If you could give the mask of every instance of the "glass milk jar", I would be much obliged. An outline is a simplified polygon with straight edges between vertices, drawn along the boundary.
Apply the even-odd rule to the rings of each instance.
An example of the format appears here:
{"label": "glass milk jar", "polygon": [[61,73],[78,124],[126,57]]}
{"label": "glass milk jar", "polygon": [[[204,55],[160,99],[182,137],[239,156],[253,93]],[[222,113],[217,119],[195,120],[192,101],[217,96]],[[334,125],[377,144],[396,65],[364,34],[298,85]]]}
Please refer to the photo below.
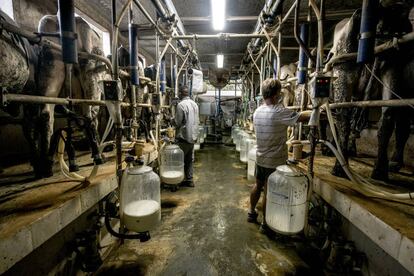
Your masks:
{"label": "glass milk jar", "polygon": [[121,222],[128,230],[140,233],[152,230],[158,225],[161,219],[160,190],[160,180],[157,174],[153,172],[152,168],[147,166],[132,166],[127,168],[126,167],[122,180],[120,196],[120,206]]}
{"label": "glass milk jar", "polygon": [[303,230],[305,223],[307,204],[308,180],[305,175],[293,166],[283,165],[277,167],[275,172],[270,175],[268,179],[267,191],[266,214],[266,222],[271,229],[277,232],[287,234],[295,234]]}
{"label": "glass milk jar", "polygon": [[175,185],[181,183],[184,179],[184,154],[180,147],[176,145],[168,145],[161,151],[161,160],[160,171],[161,181],[166,184]]}

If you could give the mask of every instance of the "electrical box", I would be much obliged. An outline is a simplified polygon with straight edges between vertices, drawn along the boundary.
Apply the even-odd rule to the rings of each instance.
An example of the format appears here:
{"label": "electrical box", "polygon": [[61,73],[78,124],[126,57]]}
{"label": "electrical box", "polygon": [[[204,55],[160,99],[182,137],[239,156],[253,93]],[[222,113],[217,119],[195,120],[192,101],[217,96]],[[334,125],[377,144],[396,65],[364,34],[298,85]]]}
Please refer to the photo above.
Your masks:
{"label": "electrical box", "polygon": [[314,90],[314,97],[317,98],[328,98],[330,94],[331,88],[331,79],[330,77],[318,76],[316,77],[315,77],[313,86]]}
{"label": "electrical box", "polygon": [[122,99],[120,95],[121,95],[120,82],[112,80],[107,80],[109,81],[103,81],[103,87],[105,98],[105,100],[110,101],[121,101]]}

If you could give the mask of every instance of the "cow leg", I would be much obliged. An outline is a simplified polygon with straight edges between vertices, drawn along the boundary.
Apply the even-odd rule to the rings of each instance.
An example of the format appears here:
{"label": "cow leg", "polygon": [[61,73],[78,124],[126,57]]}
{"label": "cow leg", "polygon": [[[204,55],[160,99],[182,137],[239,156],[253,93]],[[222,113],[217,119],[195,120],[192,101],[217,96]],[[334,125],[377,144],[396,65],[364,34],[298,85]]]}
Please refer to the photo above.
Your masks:
{"label": "cow leg", "polygon": [[395,127],[395,122],[393,114],[394,110],[388,107],[384,108],[380,122],[380,125],[377,136],[378,138],[378,146],[377,159],[371,177],[378,180],[388,180],[388,153],[387,153],[389,142]]}
{"label": "cow leg", "polygon": [[[52,50],[45,46],[42,50],[39,63],[39,70],[38,83],[40,95],[51,97],[58,97],[59,95],[65,79],[65,69],[64,64],[61,59],[61,54]],[[49,154],[50,140],[53,133],[54,115],[54,105],[46,104],[41,108],[40,119],[40,124],[39,128],[40,134],[39,142],[41,166],[43,177],[48,177],[53,175],[52,169],[53,165],[53,158],[50,158]]]}
{"label": "cow leg", "polygon": [[[396,114],[400,113],[401,108],[383,107],[382,110],[382,115],[378,132],[378,151],[377,158],[371,177],[374,179],[383,180],[387,180],[389,167],[388,152],[389,141],[395,128],[396,118],[397,120]],[[384,84],[382,91],[382,99],[387,100],[395,97],[391,91],[398,93],[400,92],[401,76],[402,74],[401,65],[389,62],[390,63],[385,63],[384,70],[382,77],[382,81]]]}
{"label": "cow leg", "polygon": [[395,133],[396,141],[396,145],[395,150],[390,163],[389,164],[389,170],[392,172],[397,172],[403,167],[404,163],[403,159],[405,146],[410,134],[410,116],[406,116],[411,112],[410,108],[403,108],[396,113],[396,123],[395,127],[396,127]]}
{"label": "cow leg", "polygon": [[[334,96],[335,102],[346,102],[351,100],[351,96],[354,94],[355,86],[359,77],[359,72],[358,67],[352,66],[346,64],[338,66],[338,79],[334,83]],[[341,108],[336,110],[336,125],[339,145],[338,145],[341,149],[346,162],[348,161],[348,146],[351,127],[350,122],[352,111],[350,108]],[[337,159],[332,170],[332,174],[339,177],[347,177],[345,172],[340,164]]]}
{"label": "cow leg", "polygon": [[33,168],[36,178],[42,178],[41,162],[40,158],[39,141],[39,132],[38,128],[39,112],[39,106],[35,105],[24,105],[24,114],[22,127],[24,135],[29,145],[30,155],[30,162]]}
{"label": "cow leg", "polygon": [[[98,129],[98,122],[99,106],[86,106],[82,109],[84,117],[85,115],[89,122],[85,125],[84,132],[88,140],[92,152],[92,156],[95,164],[102,164],[103,160],[102,156],[99,152],[99,141],[97,127]],[[87,99],[100,100],[102,95],[101,86],[99,82],[101,73],[95,72],[94,68],[97,63],[89,61],[81,70],[81,83],[82,89],[84,93],[83,97]]]}

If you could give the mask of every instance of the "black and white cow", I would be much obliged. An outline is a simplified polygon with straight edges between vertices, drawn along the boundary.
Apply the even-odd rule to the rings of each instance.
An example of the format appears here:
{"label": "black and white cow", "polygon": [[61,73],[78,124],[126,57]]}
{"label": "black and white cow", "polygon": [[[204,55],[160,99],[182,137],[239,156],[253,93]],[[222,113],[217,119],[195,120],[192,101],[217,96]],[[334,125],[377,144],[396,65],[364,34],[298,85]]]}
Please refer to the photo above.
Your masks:
{"label": "black and white cow", "polygon": [[[53,49],[47,43],[39,46],[29,44],[26,39],[3,31],[0,37],[0,87],[4,88],[11,92],[17,93],[22,92],[41,96],[58,97],[61,93],[65,80],[65,66],[62,60],[61,52]],[[31,155],[31,163],[37,177],[46,177],[51,175],[53,162],[50,158],[49,151],[54,122],[54,105],[48,104],[37,105],[27,104],[24,109],[23,131],[30,145]],[[110,78],[102,64],[94,60],[84,59],[79,59],[79,63],[74,66],[72,82],[72,97],[99,100],[102,94],[101,80]],[[81,17],[76,17],[76,31],[78,35],[78,50],[98,55],[103,55],[98,34]],[[40,20],[38,32],[53,33],[59,32],[58,15],[46,15]],[[85,116],[92,122],[93,134],[96,138],[97,117],[99,110],[98,106],[86,106],[74,111]],[[2,20],[6,20],[10,23],[16,24],[2,12],[1,14]],[[56,43],[60,44],[59,38],[48,38]],[[98,160],[101,156],[94,156]]]}
{"label": "black and white cow", "polygon": [[[333,84],[335,102],[342,102],[354,100],[371,99],[379,98],[384,99],[412,98],[414,94],[414,44],[410,43],[377,56],[374,63],[366,66],[360,65],[352,61],[335,64],[333,68],[334,74],[337,78]],[[399,170],[403,165],[403,156],[404,148],[410,133],[410,121],[414,114],[411,107],[383,107],[378,133],[378,155],[371,178],[384,180],[388,178],[388,170]],[[378,37],[377,44],[413,30],[408,18],[408,14],[412,7],[412,3],[397,1],[381,1],[379,22],[377,28]],[[346,19],[337,24],[335,31],[334,43],[332,51],[334,55],[356,52],[358,48],[358,39],[361,16],[360,10],[357,10],[350,19]],[[358,123],[350,124],[357,121],[362,117],[356,118],[353,115],[362,113],[349,108],[336,109],[336,124],[339,134],[339,142],[346,159],[348,155],[348,145],[352,126],[354,130],[358,128]],[[396,145],[395,151],[390,163],[387,153],[390,138],[395,129]],[[344,172],[337,161],[333,170],[333,175],[344,176]],[[370,71],[379,76],[383,85],[376,80]]]}

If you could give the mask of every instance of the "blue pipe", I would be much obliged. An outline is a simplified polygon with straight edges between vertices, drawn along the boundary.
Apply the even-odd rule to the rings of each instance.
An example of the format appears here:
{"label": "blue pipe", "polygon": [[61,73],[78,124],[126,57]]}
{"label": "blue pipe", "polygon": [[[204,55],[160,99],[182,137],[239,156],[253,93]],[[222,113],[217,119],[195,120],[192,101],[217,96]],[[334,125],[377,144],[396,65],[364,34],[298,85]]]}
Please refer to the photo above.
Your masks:
{"label": "blue pipe", "polygon": [[136,24],[130,24],[129,27],[129,47],[130,57],[129,55],[130,61],[130,73],[131,83],[134,85],[139,85],[138,60],[138,25]]}
{"label": "blue pipe", "polygon": [[60,37],[62,48],[62,59],[64,63],[71,64],[78,63],[78,58],[77,41],[76,30],[75,15],[74,0],[58,0],[60,33]]}
{"label": "blue pipe", "polygon": [[[302,47],[300,47],[299,52],[299,59],[297,75],[298,81],[297,79],[297,84],[305,84],[306,82],[307,77],[308,57]],[[300,38],[306,46],[308,46],[309,30],[309,24],[305,23],[300,25]]]}
{"label": "blue pipe", "polygon": [[165,60],[164,56],[161,60],[160,69],[160,90],[162,94],[164,94],[166,90],[166,75],[165,64]]}
{"label": "blue pipe", "polygon": [[376,34],[376,28],[378,21],[378,16],[379,0],[363,0],[362,9],[361,23],[360,30],[360,37],[359,41],[358,50],[357,63],[368,63],[373,61],[375,55],[374,51]]}

